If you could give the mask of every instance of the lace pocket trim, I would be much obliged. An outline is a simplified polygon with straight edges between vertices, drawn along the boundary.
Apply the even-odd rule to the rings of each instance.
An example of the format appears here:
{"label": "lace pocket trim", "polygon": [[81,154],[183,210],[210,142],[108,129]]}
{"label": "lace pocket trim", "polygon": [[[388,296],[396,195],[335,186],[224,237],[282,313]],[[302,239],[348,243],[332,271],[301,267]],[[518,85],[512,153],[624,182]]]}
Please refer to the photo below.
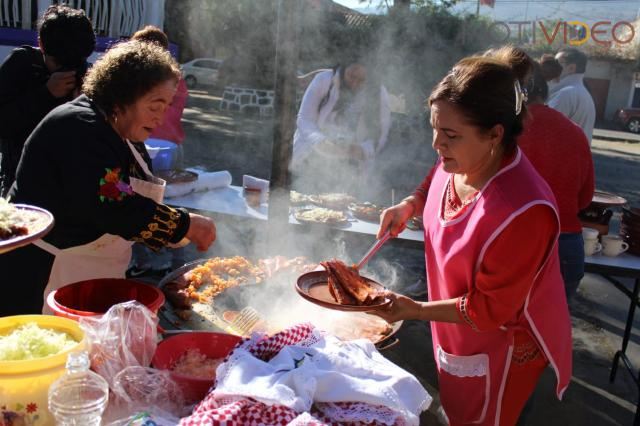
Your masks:
{"label": "lace pocket trim", "polygon": [[479,354],[468,356],[464,356],[449,354],[443,350],[439,345],[437,349],[438,357],[438,363],[440,368],[450,374],[459,377],[478,377],[487,376],[489,371],[489,358],[487,354]]}

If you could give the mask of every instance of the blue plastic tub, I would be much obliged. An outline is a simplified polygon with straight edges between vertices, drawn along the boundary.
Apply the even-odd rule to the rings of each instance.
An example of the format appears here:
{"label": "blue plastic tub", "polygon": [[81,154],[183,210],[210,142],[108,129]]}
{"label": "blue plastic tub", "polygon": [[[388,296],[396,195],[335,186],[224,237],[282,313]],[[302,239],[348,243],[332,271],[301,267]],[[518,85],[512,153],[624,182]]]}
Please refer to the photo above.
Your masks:
{"label": "blue plastic tub", "polygon": [[156,172],[162,170],[170,170],[175,168],[178,154],[178,145],[168,140],[149,138],[144,142],[152,160],[153,171]]}

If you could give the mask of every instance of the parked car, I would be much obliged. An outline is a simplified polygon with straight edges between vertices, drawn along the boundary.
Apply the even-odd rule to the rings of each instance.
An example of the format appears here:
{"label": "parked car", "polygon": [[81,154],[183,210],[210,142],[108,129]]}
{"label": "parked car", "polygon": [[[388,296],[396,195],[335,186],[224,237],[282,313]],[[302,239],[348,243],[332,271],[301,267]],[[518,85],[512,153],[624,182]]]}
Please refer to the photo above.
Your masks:
{"label": "parked car", "polygon": [[640,133],[640,108],[623,108],[616,111],[615,117],[615,121],[619,124],[625,129],[631,132],[636,133]]}
{"label": "parked car", "polygon": [[197,58],[185,63],[180,66],[183,76],[188,88],[194,88],[198,85],[215,85],[218,80],[218,73],[223,61],[215,58]]}

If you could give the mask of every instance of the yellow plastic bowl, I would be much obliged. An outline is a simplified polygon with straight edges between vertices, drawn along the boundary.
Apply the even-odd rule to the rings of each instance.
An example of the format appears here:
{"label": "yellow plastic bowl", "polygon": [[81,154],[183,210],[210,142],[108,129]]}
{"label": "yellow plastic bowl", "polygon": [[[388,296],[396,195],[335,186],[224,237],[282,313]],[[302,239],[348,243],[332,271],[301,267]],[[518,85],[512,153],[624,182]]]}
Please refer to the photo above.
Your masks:
{"label": "yellow plastic bowl", "polygon": [[25,424],[46,425],[55,425],[54,419],[47,409],[48,390],[51,384],[65,372],[65,364],[69,353],[85,349],[84,333],[80,328],[77,322],[69,319],[45,315],[23,315],[19,316],[0,317],[0,335],[4,335],[19,326],[28,323],[35,323],[42,328],[46,328],[68,333],[79,343],[71,348],[58,354],[39,359],[22,361],[0,361],[0,417],[17,419],[13,422],[20,425],[23,419]]}

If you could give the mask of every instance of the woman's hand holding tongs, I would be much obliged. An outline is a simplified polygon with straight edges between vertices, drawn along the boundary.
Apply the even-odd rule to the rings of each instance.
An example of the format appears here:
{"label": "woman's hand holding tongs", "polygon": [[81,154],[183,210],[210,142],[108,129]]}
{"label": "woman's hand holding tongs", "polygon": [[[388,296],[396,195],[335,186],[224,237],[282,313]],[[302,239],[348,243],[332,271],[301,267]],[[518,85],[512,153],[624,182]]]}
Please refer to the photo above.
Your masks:
{"label": "woman's hand holding tongs", "polygon": [[396,237],[404,230],[409,219],[413,216],[415,209],[414,204],[405,199],[402,202],[384,210],[380,216],[380,226],[377,233],[377,237],[379,240],[388,229],[392,237]]}

